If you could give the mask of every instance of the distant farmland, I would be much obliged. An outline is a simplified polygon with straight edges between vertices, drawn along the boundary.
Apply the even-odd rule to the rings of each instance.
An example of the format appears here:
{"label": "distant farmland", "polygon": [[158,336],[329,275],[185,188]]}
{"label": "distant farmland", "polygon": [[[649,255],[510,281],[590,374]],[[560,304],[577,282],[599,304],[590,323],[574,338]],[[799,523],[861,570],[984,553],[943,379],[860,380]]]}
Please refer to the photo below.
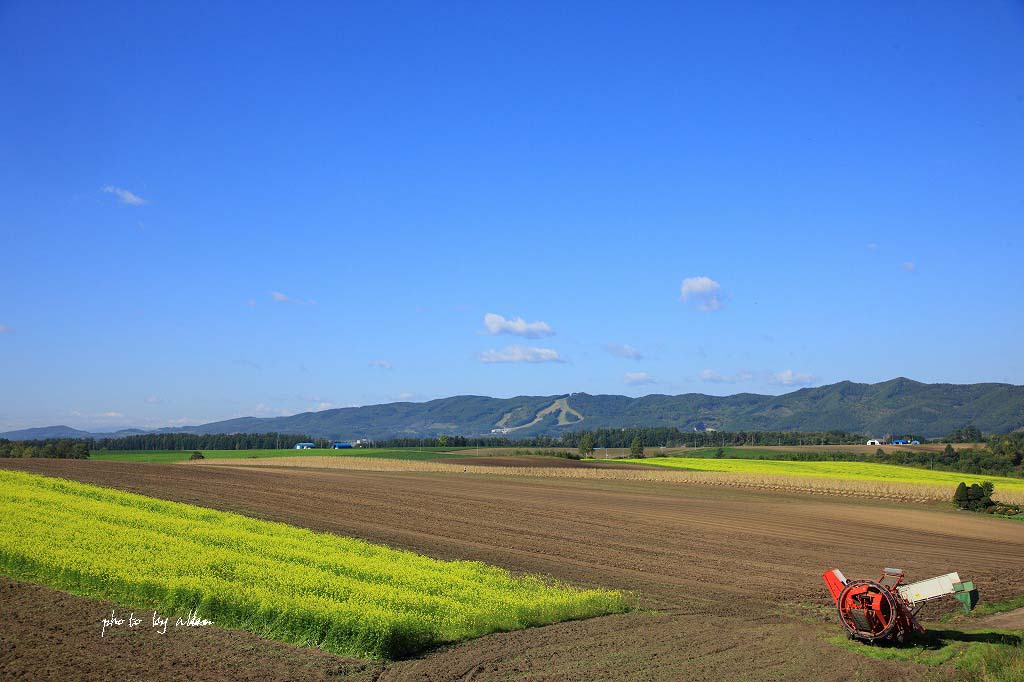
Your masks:
{"label": "distant farmland", "polygon": [[946,485],[954,487],[960,482],[975,483],[990,481],[995,485],[996,498],[1002,497],[1015,501],[1024,496],[1024,479],[933,470],[914,467],[875,463],[838,461],[812,462],[757,459],[720,459],[701,457],[656,457],[642,460],[622,460],[628,462],[698,472],[718,472],[734,474],[769,475],[916,485]]}
{"label": "distant farmland", "polygon": [[[442,457],[458,457],[459,453],[453,452],[451,448],[439,448],[365,449],[361,448],[343,449],[311,449],[307,450],[285,449],[213,450],[195,450],[201,453],[205,459],[246,459],[291,457],[315,454],[320,456],[343,457],[360,457],[408,460],[430,460]],[[194,450],[109,451],[95,450],[90,453],[90,458],[96,460],[131,462],[148,462],[171,463],[189,460]]]}
{"label": "distant farmland", "polygon": [[[990,479],[996,486],[995,499],[1011,503],[1024,503],[1024,480],[978,475],[933,471],[910,467],[849,462],[803,462],[685,458],[654,458],[642,460],[619,460],[620,468],[600,468],[601,462],[569,462],[564,467],[541,467],[524,457],[521,464],[507,461],[515,458],[493,457],[465,458],[466,465],[440,461],[402,461],[385,458],[335,457],[313,455],[274,460],[259,459],[211,460],[186,465],[204,467],[272,467],[276,469],[304,468],[373,471],[458,473],[467,476],[520,476],[544,478],[643,481],[720,486],[825,495],[925,502],[950,501],[958,482],[977,483]],[[857,469],[874,473],[856,475]]]}

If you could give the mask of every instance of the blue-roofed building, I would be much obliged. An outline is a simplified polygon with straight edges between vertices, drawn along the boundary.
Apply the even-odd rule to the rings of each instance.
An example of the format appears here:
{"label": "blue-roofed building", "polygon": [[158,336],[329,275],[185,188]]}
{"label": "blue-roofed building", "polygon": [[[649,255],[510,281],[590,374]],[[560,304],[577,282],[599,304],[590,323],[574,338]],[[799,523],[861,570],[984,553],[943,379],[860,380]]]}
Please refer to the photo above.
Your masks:
{"label": "blue-roofed building", "polygon": [[346,449],[353,448],[352,443],[348,442],[332,442],[330,447],[333,449]]}

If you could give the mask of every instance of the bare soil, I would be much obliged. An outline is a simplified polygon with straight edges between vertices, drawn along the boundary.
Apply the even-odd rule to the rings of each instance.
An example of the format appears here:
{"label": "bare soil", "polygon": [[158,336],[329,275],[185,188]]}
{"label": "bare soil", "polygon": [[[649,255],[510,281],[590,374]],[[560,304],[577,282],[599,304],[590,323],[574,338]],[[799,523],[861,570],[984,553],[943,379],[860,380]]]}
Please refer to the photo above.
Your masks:
{"label": "bare soil", "polygon": [[103,630],[101,620],[115,610],[120,619],[132,612],[112,603],[93,600],[31,584],[0,578],[0,680],[127,680],[131,679],[250,680],[375,680],[385,666],[379,662],[343,659],[316,649],[303,648],[266,640],[245,632],[212,627],[192,628],[169,628],[163,635],[152,626],[152,611],[134,611],[143,622],[131,631],[125,626]]}
{"label": "bare soil", "polygon": [[635,470],[636,465],[604,462],[573,460],[561,457],[547,456],[480,456],[439,459],[438,462],[468,466],[501,467],[558,468],[589,469],[608,469]]}
{"label": "bare soil", "polygon": [[[1020,524],[933,508],[641,481],[466,476],[419,472],[381,472],[47,460],[0,460],[0,467],[54,475],[380,542],[437,557],[486,561],[517,571],[539,572],[581,585],[602,585],[636,592],[638,609],[630,613],[489,636],[437,650],[416,659],[389,663],[380,673],[380,680],[634,679],[769,680],[921,679],[947,672],[869,658],[827,643],[824,638],[839,633],[839,625],[827,614],[829,602],[820,574],[837,566],[850,578],[876,578],[884,566],[902,566],[912,580],[956,570],[979,585],[983,599],[1003,599],[1024,592],[1024,572],[1010,570],[1024,555],[1024,528]],[[80,664],[115,675],[160,668],[173,655],[180,675],[205,679],[218,649],[243,651],[252,635],[209,628],[197,629],[187,651],[114,647],[91,632],[107,606],[88,601],[89,631],[68,630],[49,601],[69,598],[51,590],[38,589],[34,608],[50,638],[3,630],[3,663],[24,671],[36,663],[73,678]],[[300,675],[262,662],[278,645],[261,641],[251,652],[251,668],[217,669],[221,679],[244,679],[258,671],[262,679],[294,679]],[[297,650],[296,670],[324,671],[321,651]],[[26,601],[10,603],[9,589],[0,593],[5,622],[30,608]],[[335,658],[339,675],[372,675],[374,667],[349,669],[352,663]]]}

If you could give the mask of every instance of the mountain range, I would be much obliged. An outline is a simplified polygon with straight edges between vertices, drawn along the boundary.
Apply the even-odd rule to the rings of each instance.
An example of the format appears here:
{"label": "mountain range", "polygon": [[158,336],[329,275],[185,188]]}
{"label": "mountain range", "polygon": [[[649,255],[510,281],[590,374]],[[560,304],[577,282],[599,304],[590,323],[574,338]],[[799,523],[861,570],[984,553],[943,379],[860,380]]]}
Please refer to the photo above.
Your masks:
{"label": "mountain range", "polygon": [[466,395],[421,402],[402,402],[301,413],[289,416],[264,418],[245,417],[199,425],[152,430],[128,429],[111,433],[92,433],[60,425],[0,433],[0,437],[15,440],[59,438],[115,437],[144,433],[186,432],[199,434],[280,432],[335,439],[410,437],[431,437],[443,434],[474,436],[494,434],[513,438],[584,429],[669,426],[686,430],[711,428],[727,431],[770,430],[828,431],[839,430],[868,435],[910,434],[934,438],[972,423],[986,433],[1004,433],[1024,428],[1024,386],[996,383],[960,384],[925,384],[901,377],[885,382],[868,384],[845,381],[820,387],[804,388],[779,396],[744,393],[727,396],[697,394],[669,395],[654,394],[635,398],[618,395],[571,394],[501,398]]}

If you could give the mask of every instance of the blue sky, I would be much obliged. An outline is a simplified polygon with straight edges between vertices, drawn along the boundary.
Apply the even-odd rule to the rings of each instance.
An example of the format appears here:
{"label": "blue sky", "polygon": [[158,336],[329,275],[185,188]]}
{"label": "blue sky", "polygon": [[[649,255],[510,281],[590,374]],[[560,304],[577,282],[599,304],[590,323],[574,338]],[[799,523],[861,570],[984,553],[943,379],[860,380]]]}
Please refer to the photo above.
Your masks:
{"label": "blue sky", "polygon": [[903,375],[926,382],[1024,382],[1021,255],[1024,206],[1024,4],[1017,2],[816,2],[781,3],[326,3],[297,9],[280,3],[3,3],[0,7],[0,250],[0,429],[59,423],[95,429],[189,423],[458,394],[779,392],[846,379],[873,382]]}

